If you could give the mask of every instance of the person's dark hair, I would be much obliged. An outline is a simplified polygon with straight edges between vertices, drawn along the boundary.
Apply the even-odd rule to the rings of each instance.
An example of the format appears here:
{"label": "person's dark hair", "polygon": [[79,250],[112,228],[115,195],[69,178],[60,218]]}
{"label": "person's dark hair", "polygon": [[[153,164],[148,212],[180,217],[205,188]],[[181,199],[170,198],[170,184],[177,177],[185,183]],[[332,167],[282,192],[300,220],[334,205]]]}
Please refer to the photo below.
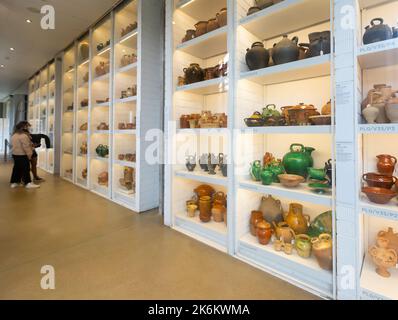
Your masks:
{"label": "person's dark hair", "polygon": [[26,132],[25,129],[30,126],[30,123],[27,121],[23,121],[19,122],[15,127],[15,131],[13,132],[17,133],[21,133]]}

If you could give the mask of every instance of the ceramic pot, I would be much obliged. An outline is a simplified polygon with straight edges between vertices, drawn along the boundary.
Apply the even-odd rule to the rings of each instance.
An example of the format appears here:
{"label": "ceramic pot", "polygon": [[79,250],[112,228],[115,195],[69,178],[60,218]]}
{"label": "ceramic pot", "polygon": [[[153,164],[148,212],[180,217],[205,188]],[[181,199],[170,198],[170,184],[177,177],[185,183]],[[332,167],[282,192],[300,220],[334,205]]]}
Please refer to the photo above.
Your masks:
{"label": "ceramic pot", "polygon": [[294,126],[301,125],[309,125],[311,124],[310,117],[317,116],[321,115],[319,113],[314,106],[310,104],[309,105],[303,104],[305,103],[301,103],[298,105],[294,106],[282,107],[281,109],[283,112],[285,116],[287,124],[290,125]]}
{"label": "ceramic pot", "polygon": [[108,184],[108,172],[103,172],[98,175],[98,184],[100,185],[107,186]]}
{"label": "ceramic pot", "polygon": [[196,166],[196,157],[194,156],[188,156],[186,160],[186,167],[189,172],[193,172],[195,170]]}
{"label": "ceramic pot", "polygon": [[258,240],[261,245],[265,245],[269,244],[270,241],[273,234],[273,230],[270,224],[263,220],[263,221],[258,222],[256,226],[256,233]]}
{"label": "ceramic pot", "polygon": [[396,251],[393,249],[388,248],[389,241],[385,238],[379,236],[377,240],[377,245],[369,248],[369,253],[372,257],[374,264],[377,266],[376,271],[380,276],[387,278],[391,276],[390,272],[387,270],[390,268],[394,268],[398,261],[398,257]]}
{"label": "ceramic pot", "polygon": [[295,239],[295,234],[292,228],[290,228],[288,224],[285,222],[281,222],[277,224],[274,221],[273,223],[275,234],[277,239],[289,244]]}
{"label": "ceramic pot", "polygon": [[100,144],[100,146],[99,144],[95,150],[98,156],[101,157],[105,157],[109,155],[109,150],[108,146]]}
{"label": "ceramic pot", "polygon": [[222,27],[227,25],[227,8],[223,8],[216,14],[216,18],[219,26]]}
{"label": "ceramic pot", "polygon": [[385,155],[378,155],[377,157],[378,161],[377,166],[378,172],[384,175],[387,175],[392,176],[394,172],[396,164],[397,164],[397,158],[396,158],[393,156],[383,154]]}
{"label": "ceramic pot", "polygon": [[[376,42],[383,41],[390,39],[393,37],[392,29],[386,24],[384,24],[384,20],[381,18],[376,18],[371,20],[370,27],[369,25],[364,29],[366,30],[363,37],[363,41],[364,45]],[[375,22],[379,22],[376,25]]]}
{"label": "ceramic pot", "polygon": [[268,168],[263,168],[261,171],[260,175],[260,179],[261,179],[263,185],[268,186],[266,185],[271,185],[273,183],[273,179],[274,175]]}
{"label": "ceramic pot", "polygon": [[320,267],[325,270],[333,270],[333,251],[332,249],[333,243],[331,235],[327,234],[322,234],[318,236],[320,237],[312,238],[312,240],[311,240],[313,252],[315,256]]}
{"label": "ceramic pot", "polygon": [[289,207],[289,211],[284,218],[285,221],[293,231],[297,234],[306,234],[308,230],[308,226],[310,221],[310,217],[308,215],[304,215],[303,212],[303,205],[296,203],[291,203]]}
{"label": "ceramic pot", "polygon": [[187,84],[191,84],[197,82],[203,81],[204,79],[204,72],[202,68],[200,68],[199,64],[193,63],[187,68],[184,68],[185,78],[185,83]]}
{"label": "ceramic pot", "polygon": [[394,102],[390,102],[390,101],[385,105],[386,114],[391,123],[398,123],[398,101]]}
{"label": "ceramic pot", "polygon": [[331,50],[331,44],[330,31],[326,31],[322,32],[316,32],[309,34],[309,37],[310,43],[303,43],[299,45],[303,47],[304,47],[308,49],[306,53],[307,58],[309,58],[327,54],[330,54]]}
{"label": "ceramic pot", "polygon": [[208,160],[209,154],[202,154],[199,159],[199,164],[202,170],[206,171],[207,173],[208,169]]}
{"label": "ceramic pot", "polygon": [[269,63],[269,60],[270,56],[268,50],[264,48],[264,44],[261,42],[256,42],[252,44],[251,49],[247,49],[246,58],[245,56],[247,67],[248,65],[249,70],[255,70],[264,68],[268,67]]}
{"label": "ceramic pot", "polygon": [[260,206],[259,211],[261,211],[265,220],[270,223],[275,222],[279,222],[283,221],[283,211],[281,201],[274,198],[270,195],[262,197]]}
{"label": "ceramic pot", "polygon": [[213,204],[217,204],[219,205],[226,206],[227,202],[227,197],[224,192],[220,191],[217,191],[213,196]]}
{"label": "ceramic pot", "polygon": [[89,44],[86,42],[82,42],[79,47],[80,55],[80,61],[82,62],[88,59],[89,57]]}
{"label": "ceramic pot", "polygon": [[250,7],[247,13],[247,16],[251,15],[257,12],[261,11],[261,8],[260,8],[256,6],[252,6],[254,7]]}
{"label": "ceramic pot", "polygon": [[202,222],[210,222],[211,218],[211,208],[212,210],[211,203],[211,197],[209,196],[203,196],[199,198],[199,209],[200,213],[199,217]]}
{"label": "ceramic pot", "polygon": [[315,149],[309,147],[305,147],[301,144],[292,144],[290,148],[290,152],[285,155],[282,162],[285,169],[288,174],[292,174],[299,175],[307,179],[308,168],[313,166],[313,159],[311,154]]}
{"label": "ceramic pot", "polygon": [[367,183],[369,187],[374,187],[387,189],[391,189],[393,186],[398,180],[396,177],[387,175],[383,175],[375,173],[367,173],[363,175],[363,180]]}
{"label": "ceramic pot", "polygon": [[180,129],[186,129],[190,128],[189,119],[190,121],[190,116],[188,115],[182,115],[180,118]]}
{"label": "ceramic pot", "polygon": [[376,119],[378,118],[380,112],[378,108],[369,104],[366,108],[362,110],[362,114],[368,124],[372,124],[376,123]]}
{"label": "ceramic pot", "polygon": [[201,185],[194,189],[194,191],[198,197],[199,198],[207,196],[211,198],[215,192],[214,188],[208,185]]}
{"label": "ceramic pot", "polygon": [[257,231],[256,227],[259,222],[264,221],[263,213],[260,211],[253,211],[251,212],[250,223],[250,232],[253,236],[257,236]]}
{"label": "ceramic pot", "polygon": [[398,195],[396,192],[388,189],[373,187],[363,187],[362,190],[371,202],[379,204],[385,204],[389,203],[392,199]]}
{"label": "ceramic pot", "polygon": [[310,257],[311,255],[312,248],[311,239],[308,235],[304,234],[299,234],[301,235],[297,235],[295,239],[295,247],[299,256],[306,259]]}
{"label": "ceramic pot", "polygon": [[297,45],[298,41],[297,37],[292,38],[292,40],[289,39],[287,35],[284,35],[282,40],[278,43],[274,45],[274,47],[272,51],[272,56],[273,60],[276,65],[297,61],[299,57],[299,48]]}
{"label": "ceramic pot", "polygon": [[388,231],[381,231],[378,233],[378,237],[384,238],[388,240],[388,248],[394,249],[398,254],[398,233],[394,233],[394,232],[393,228],[388,228]]}
{"label": "ceramic pot", "polygon": [[274,161],[271,165],[268,166],[268,170],[272,172],[273,176],[273,182],[276,183],[280,183],[279,176],[280,175],[285,173],[285,170],[283,166],[279,160],[278,161]]}
{"label": "ceramic pot", "polygon": [[329,159],[325,164],[324,170],[326,174],[326,178],[328,179],[330,185],[332,185],[333,181],[333,168],[332,159]]}
{"label": "ceramic pot", "polygon": [[208,22],[206,21],[200,21],[195,24],[196,31],[195,29],[195,37],[198,37],[206,33],[207,31],[207,26]]}
{"label": "ceramic pot", "polygon": [[328,211],[321,214],[314,219],[311,223],[307,234],[311,237],[317,237],[321,234],[328,233],[328,234],[332,234],[332,211]]}
{"label": "ceramic pot", "polygon": [[207,32],[210,32],[215,30],[219,28],[220,27],[216,18],[212,18],[208,20],[207,27]]}
{"label": "ceramic pot", "polygon": [[255,0],[256,6],[257,6],[262,9],[264,9],[268,7],[273,5],[274,4],[272,0]]}
{"label": "ceramic pot", "polygon": [[182,42],[185,42],[191,40],[195,38],[195,30],[191,29],[187,30],[186,29],[186,33],[183,39],[182,38]]}
{"label": "ceramic pot", "polygon": [[323,106],[321,112],[322,115],[331,115],[332,111],[331,110],[331,100],[329,100],[328,103]]}
{"label": "ceramic pot", "polygon": [[259,182],[257,181],[261,181],[261,173],[262,171],[261,162],[260,160],[255,160],[251,166],[250,170],[250,174],[253,180]]}
{"label": "ceramic pot", "polygon": [[220,204],[214,204],[211,211],[213,219],[215,222],[220,223],[224,221],[224,214],[226,211],[227,210],[226,207]]}

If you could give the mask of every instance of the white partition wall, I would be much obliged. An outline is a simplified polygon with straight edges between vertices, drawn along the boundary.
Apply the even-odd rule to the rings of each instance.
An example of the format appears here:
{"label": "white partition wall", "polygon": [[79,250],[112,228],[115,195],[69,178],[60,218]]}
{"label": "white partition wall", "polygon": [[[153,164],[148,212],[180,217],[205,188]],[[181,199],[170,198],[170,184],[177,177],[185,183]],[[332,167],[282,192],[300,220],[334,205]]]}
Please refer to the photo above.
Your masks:
{"label": "white partition wall", "polygon": [[[154,157],[146,156],[145,151],[153,144],[159,145],[162,135],[160,131],[163,94],[163,45],[162,41],[163,17],[163,6],[154,0],[146,1],[133,0],[123,2],[92,27],[89,32],[76,41],[74,46],[64,53],[64,66],[65,70],[64,83],[64,108],[73,101],[73,106],[64,110],[63,125],[65,129],[62,140],[64,148],[63,152],[64,174],[68,175],[72,173],[71,181],[121,205],[138,212],[146,211],[159,206],[160,170],[160,152],[155,152]],[[73,88],[70,94],[68,88]]]}

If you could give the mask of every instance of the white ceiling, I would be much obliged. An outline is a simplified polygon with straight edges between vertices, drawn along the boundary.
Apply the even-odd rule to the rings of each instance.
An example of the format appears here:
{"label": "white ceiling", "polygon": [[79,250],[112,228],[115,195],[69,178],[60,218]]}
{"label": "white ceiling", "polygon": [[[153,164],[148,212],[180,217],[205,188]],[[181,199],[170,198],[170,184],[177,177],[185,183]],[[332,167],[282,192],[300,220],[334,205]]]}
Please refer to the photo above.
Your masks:
{"label": "white ceiling", "polygon": [[[4,64],[6,68],[0,68],[0,100],[10,94],[39,69],[55,56],[59,51],[63,49],[115,4],[119,0],[0,0],[0,65]],[[55,7],[55,30],[42,30],[40,26],[41,15],[40,10],[42,6],[48,4]],[[31,24],[26,23],[26,19],[32,20]],[[14,47],[15,51],[11,52],[9,47]]]}

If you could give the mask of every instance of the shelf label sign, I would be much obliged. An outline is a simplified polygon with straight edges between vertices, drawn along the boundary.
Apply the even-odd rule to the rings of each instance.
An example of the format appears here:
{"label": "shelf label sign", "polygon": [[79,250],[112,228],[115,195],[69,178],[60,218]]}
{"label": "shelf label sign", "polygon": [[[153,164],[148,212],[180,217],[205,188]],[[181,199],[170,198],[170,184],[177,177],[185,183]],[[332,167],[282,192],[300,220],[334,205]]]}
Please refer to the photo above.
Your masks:
{"label": "shelf label sign", "polygon": [[353,144],[352,142],[336,142],[336,146],[337,162],[343,162],[343,163],[347,162],[351,162],[354,160]]}
{"label": "shelf label sign", "polygon": [[362,210],[365,214],[373,216],[381,217],[390,219],[397,220],[398,222],[398,213],[381,209],[365,207],[363,207]]}

